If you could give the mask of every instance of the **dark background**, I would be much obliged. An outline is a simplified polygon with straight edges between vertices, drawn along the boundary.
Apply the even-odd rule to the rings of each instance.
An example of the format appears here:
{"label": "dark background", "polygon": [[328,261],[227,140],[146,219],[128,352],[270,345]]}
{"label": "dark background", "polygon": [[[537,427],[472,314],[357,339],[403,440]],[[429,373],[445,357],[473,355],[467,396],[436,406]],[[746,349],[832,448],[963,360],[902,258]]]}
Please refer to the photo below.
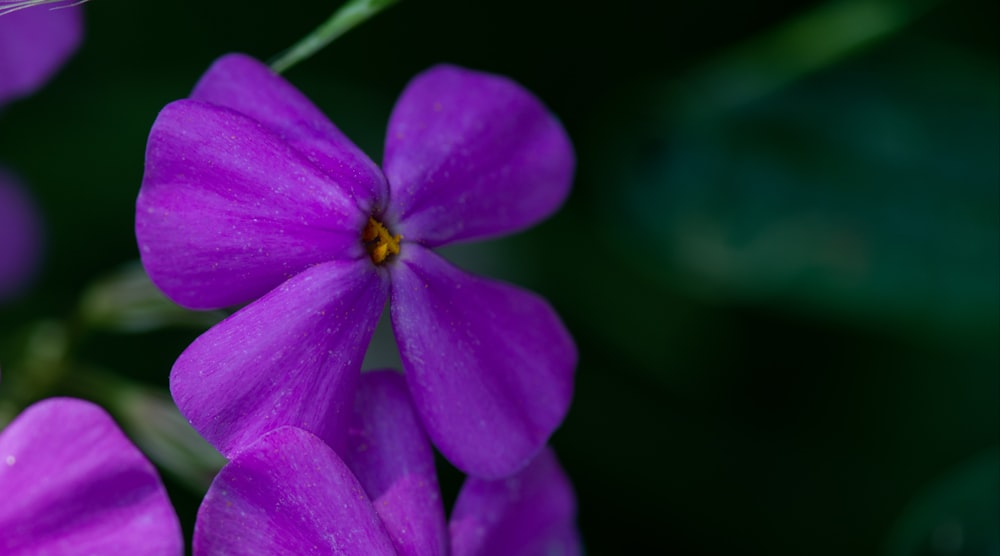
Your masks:
{"label": "dark background", "polygon": [[[610,2],[403,1],[285,74],[377,161],[393,100],[413,74],[442,60],[511,76],[541,97],[563,121],[577,148],[578,172],[573,193],[561,213],[521,235],[452,251],[457,264],[537,290],[551,300],[577,339],[581,355],[574,408],[552,441],[578,492],[582,535],[590,554],[998,555],[1000,407],[998,224],[1000,209],[1000,91],[996,2]],[[103,276],[137,257],[133,233],[134,202],[141,179],[146,135],[160,107],[186,94],[209,64],[222,53],[239,50],[268,61],[330,15],[336,2],[139,1],[95,0],[86,5],[87,29],[82,49],[46,88],[0,110],[0,161],[29,183],[47,222],[45,265],[25,297],[0,307],[0,352],[5,382],[15,382],[43,322],[67,325],[73,339],[67,361],[164,391],[171,363],[203,327],[173,325],[130,334],[81,320],[78,301]],[[67,371],[51,382],[5,394],[19,404],[56,394],[86,395],[114,408],[101,384],[79,385],[80,375]],[[167,468],[163,472],[185,526],[190,527],[201,495]],[[460,479],[443,466],[445,490],[453,495]],[[855,38],[872,28],[871,41]]]}

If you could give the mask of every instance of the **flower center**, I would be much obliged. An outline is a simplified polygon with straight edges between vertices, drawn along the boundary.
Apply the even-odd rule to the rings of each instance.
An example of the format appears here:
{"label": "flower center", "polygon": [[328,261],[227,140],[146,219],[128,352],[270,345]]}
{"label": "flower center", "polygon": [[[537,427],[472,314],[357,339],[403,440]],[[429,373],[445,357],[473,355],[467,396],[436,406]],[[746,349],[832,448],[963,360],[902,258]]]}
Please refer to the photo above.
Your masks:
{"label": "flower center", "polygon": [[384,225],[370,216],[367,224],[362,232],[361,238],[363,243],[373,262],[377,265],[381,265],[388,257],[400,254],[400,242],[403,237],[401,234],[392,235]]}

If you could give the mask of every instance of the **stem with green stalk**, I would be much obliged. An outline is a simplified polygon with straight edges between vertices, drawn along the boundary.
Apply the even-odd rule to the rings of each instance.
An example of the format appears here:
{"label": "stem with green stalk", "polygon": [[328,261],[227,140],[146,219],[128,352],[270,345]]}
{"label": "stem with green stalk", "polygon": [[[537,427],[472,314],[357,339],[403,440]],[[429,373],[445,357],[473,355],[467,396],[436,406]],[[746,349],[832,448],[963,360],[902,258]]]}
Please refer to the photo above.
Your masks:
{"label": "stem with green stalk", "polygon": [[312,32],[279,56],[270,63],[271,68],[277,73],[281,73],[320,50],[334,40],[378,13],[396,3],[399,0],[350,0],[335,11],[331,17]]}

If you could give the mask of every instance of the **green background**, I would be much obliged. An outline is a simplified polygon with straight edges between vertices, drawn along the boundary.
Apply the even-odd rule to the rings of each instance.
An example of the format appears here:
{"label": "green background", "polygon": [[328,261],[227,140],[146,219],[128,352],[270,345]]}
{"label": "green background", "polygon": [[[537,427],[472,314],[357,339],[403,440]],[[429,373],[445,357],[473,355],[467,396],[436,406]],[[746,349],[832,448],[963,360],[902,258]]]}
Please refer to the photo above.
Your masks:
{"label": "green background", "polygon": [[[451,250],[457,264],[537,290],[551,300],[576,338],[581,353],[573,408],[552,442],[577,489],[580,527],[589,554],[1000,555],[998,492],[1000,425],[998,227],[1000,191],[1000,107],[996,2],[672,3],[403,1],[284,74],[377,161],[392,102],[410,78],[433,63],[448,62],[511,76],[537,94],[564,123],[577,148],[578,166],[574,190],[565,207],[546,223],[517,236]],[[86,5],[86,38],[78,53],[45,89],[0,111],[0,161],[28,183],[44,214],[47,238],[45,265],[25,297],[0,307],[0,357],[9,408],[55,394],[84,395],[106,404],[107,386],[82,382],[73,366],[103,369],[123,379],[164,391],[172,361],[205,326],[199,320],[128,333],[82,319],[76,307],[95,281],[137,257],[132,225],[147,133],[160,107],[185,95],[214,58],[233,50],[270,60],[329,16],[336,2],[138,2],[95,0]],[[54,322],[72,336],[68,366],[51,381],[32,381],[32,343]],[[201,494],[166,468],[164,474],[185,526],[190,529]],[[446,495],[454,496],[461,478],[441,462]]]}

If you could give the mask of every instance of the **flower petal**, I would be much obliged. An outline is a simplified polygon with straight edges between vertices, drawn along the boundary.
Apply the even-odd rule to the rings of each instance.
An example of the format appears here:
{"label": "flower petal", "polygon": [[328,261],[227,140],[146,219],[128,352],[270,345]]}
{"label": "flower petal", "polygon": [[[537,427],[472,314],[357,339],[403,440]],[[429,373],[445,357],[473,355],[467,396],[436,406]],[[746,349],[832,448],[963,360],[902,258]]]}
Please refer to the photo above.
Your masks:
{"label": "flower petal", "polygon": [[194,536],[193,551],[195,555],[242,554],[265,554],[326,555],[337,554],[394,555],[392,544],[361,486],[338,456],[320,439],[302,430],[283,426],[261,438],[223,468],[212,484],[199,510]]}
{"label": "flower petal", "polygon": [[16,11],[0,17],[0,105],[33,92],[49,80],[79,46],[83,35],[83,10],[76,7],[66,7],[55,10],[33,7]]}
{"label": "flower petal", "polygon": [[179,522],[155,469],[102,409],[86,401],[66,398],[55,398],[42,401],[28,408],[0,434],[0,527],[0,553],[10,556],[39,554],[58,555],[94,554],[179,555],[183,553],[183,541]]}
{"label": "flower petal", "polygon": [[37,270],[42,257],[42,227],[39,221],[39,214],[28,192],[14,176],[0,166],[0,302],[16,297],[30,280]]}
{"label": "flower petal", "polygon": [[388,197],[388,187],[380,169],[296,88],[261,62],[242,54],[229,54],[218,59],[201,78],[191,95],[192,99],[204,101],[236,110],[262,123],[305,156],[308,160],[322,169],[333,181],[346,189],[365,214],[381,212]]}
{"label": "flower petal", "polygon": [[360,235],[369,215],[360,211],[346,193],[291,146],[257,122],[231,110],[184,99],[165,106],[153,126],[147,145],[145,176],[137,201],[136,232],[142,260],[153,281],[176,302],[191,308],[217,308],[253,300],[311,264],[334,259],[341,260],[365,257]]}
{"label": "flower petal", "polygon": [[390,118],[383,166],[391,187],[390,213],[387,218],[407,240],[433,246],[449,242],[505,234],[531,226],[556,210],[568,195],[575,164],[573,150],[563,127],[531,93],[507,78],[444,65],[433,67],[414,78],[400,97]]}
{"label": "flower petal", "polygon": [[565,415],[571,399],[577,353],[571,337],[547,302],[530,292],[462,272],[428,250],[411,244],[403,251],[392,270],[391,315],[410,389],[417,410],[434,444],[457,467],[470,474],[486,478],[507,476],[524,466],[546,443]]}
{"label": "flower petal", "polygon": [[203,334],[185,350],[175,363],[170,378],[172,395],[178,406],[196,430],[228,458],[269,431],[288,424],[315,433],[338,450],[343,446],[363,356],[386,300],[387,286],[378,271],[368,261],[334,262],[313,266]]}
{"label": "flower petal", "polygon": [[453,556],[503,556],[515,554],[525,556],[568,556],[582,554],[582,548],[576,524],[576,501],[572,486],[551,449],[546,449],[526,468],[511,478],[489,481],[469,477],[461,490],[453,510],[450,526]]}
{"label": "flower petal", "polygon": [[404,377],[395,371],[364,372],[355,402],[348,448],[342,452],[344,460],[363,486],[393,541],[399,555],[443,555],[448,553],[444,511],[434,465],[433,451],[412,406]]}

